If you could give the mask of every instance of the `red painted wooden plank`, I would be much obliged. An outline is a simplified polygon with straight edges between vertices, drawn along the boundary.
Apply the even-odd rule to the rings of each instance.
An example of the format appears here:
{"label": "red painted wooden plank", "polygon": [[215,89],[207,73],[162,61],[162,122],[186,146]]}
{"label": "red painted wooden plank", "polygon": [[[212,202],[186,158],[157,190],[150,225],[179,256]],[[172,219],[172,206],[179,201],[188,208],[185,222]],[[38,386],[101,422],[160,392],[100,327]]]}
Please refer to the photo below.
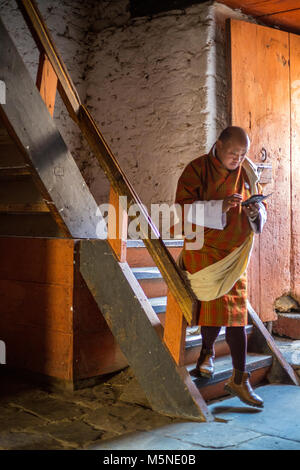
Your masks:
{"label": "red painted wooden plank", "polygon": [[39,66],[37,76],[37,86],[44,101],[50,113],[52,117],[54,113],[55,102],[57,87],[57,77],[54,71],[50,62],[44,52],[40,54]]}
{"label": "red painted wooden plank", "polygon": [[39,326],[49,330],[72,333],[73,328],[72,297],[73,291],[72,287],[23,282],[18,281],[0,280],[0,299],[1,297],[0,312],[1,318],[11,325],[30,325]]}
{"label": "red painted wooden plank", "polygon": [[68,286],[73,286],[73,269],[74,247],[74,240],[49,238],[13,237],[0,237],[0,279],[24,281],[34,283],[54,284]]}
{"label": "red painted wooden plank", "polygon": [[[148,251],[146,247],[128,247],[127,250],[127,260],[128,264],[132,267],[155,267],[156,265],[153,259]],[[176,260],[180,253],[183,247],[169,247],[168,250],[175,260]]]}
{"label": "red painted wooden plank", "polygon": [[72,334],[64,333],[29,325],[25,327],[22,325],[8,325],[6,321],[2,321],[0,316],[1,339],[6,343],[6,361],[8,367],[19,368],[53,377],[71,381],[73,377],[73,338]]}
{"label": "red painted wooden plank", "polygon": [[180,365],[184,365],[184,360],[185,342],[187,323],[178,304],[176,300],[169,290],[167,298],[167,304],[165,317],[164,334],[163,338],[165,343],[177,364]]}

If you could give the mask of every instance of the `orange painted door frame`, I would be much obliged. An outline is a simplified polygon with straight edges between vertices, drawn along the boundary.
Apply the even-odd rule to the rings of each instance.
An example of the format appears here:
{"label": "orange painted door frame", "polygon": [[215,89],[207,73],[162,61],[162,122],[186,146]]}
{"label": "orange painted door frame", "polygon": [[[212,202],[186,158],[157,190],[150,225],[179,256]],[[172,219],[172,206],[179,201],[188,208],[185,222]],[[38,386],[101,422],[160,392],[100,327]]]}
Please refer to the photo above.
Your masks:
{"label": "orange painted door frame", "polygon": [[300,89],[300,37],[283,31],[238,20],[230,19],[228,23],[228,57],[230,84],[230,104],[231,124],[243,127],[249,134],[252,143],[248,155],[256,164],[272,165],[270,181],[262,184],[264,194],[274,192],[268,202],[268,220],[261,235],[257,236],[248,272],[248,299],[263,321],[271,321],[277,318],[274,308],[274,303],[277,298],[285,294],[291,294],[299,300],[300,294],[299,290],[300,238],[299,231],[300,223],[299,202],[300,180],[299,174],[300,166],[299,156],[300,140],[299,125]]}

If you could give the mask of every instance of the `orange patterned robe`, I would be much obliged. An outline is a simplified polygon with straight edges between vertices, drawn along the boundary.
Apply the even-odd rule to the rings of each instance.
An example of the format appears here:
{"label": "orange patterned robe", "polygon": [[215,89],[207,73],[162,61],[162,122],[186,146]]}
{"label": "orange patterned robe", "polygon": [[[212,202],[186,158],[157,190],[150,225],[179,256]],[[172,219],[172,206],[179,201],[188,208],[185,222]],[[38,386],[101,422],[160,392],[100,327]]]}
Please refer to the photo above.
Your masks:
{"label": "orange patterned robe", "polygon": [[[198,157],[187,165],[178,182],[175,202],[181,205],[190,204],[198,200],[220,200],[234,193],[242,194],[244,200],[251,196],[250,183],[244,167],[240,166],[235,170],[227,170],[213,154],[212,148],[209,154]],[[243,243],[252,230],[247,216],[239,204],[227,212],[227,223],[223,230],[204,227],[204,246],[199,250],[186,250],[186,241],[185,240],[182,255],[182,259],[185,269],[192,274],[223,258]],[[247,294],[247,279],[245,273],[234,285],[226,295],[210,301],[201,301],[198,324],[204,326],[242,326],[247,325],[247,308],[246,304]],[[262,189],[258,184],[260,194]]]}

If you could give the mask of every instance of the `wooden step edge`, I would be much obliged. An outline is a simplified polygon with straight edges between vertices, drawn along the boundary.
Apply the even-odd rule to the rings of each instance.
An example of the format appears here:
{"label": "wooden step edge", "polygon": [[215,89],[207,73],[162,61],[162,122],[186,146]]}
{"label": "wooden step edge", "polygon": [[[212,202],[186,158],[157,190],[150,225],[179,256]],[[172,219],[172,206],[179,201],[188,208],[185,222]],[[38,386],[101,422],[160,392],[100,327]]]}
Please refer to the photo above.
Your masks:
{"label": "wooden step edge", "polygon": [[[230,355],[226,356],[222,356],[215,359],[215,374],[211,379],[202,377],[195,376],[193,372],[195,368],[196,363],[188,365],[186,367],[195,385],[200,389],[204,387],[213,385],[228,379],[232,374],[232,360]],[[250,372],[262,368],[271,367],[273,359],[271,355],[267,355],[251,353],[247,353],[246,364],[246,370]]]}
{"label": "wooden step edge", "polygon": [[300,319],[300,312],[296,311],[292,312],[277,312],[278,317],[289,319],[295,321],[299,321]]}
{"label": "wooden step edge", "polygon": [[165,296],[161,296],[163,297],[156,297],[148,298],[152,307],[156,314],[157,313],[165,313],[166,309],[167,297]]}
{"label": "wooden step edge", "polygon": [[[146,248],[144,243],[143,240],[137,240],[127,239],[127,248]],[[185,240],[169,240],[165,239],[167,240],[163,240],[165,245],[169,248],[172,247],[183,247],[184,241]]]}
{"label": "wooden step edge", "polygon": [[[202,339],[201,334],[189,335],[187,331],[185,346],[184,355],[184,364],[187,365],[195,363],[199,357],[202,346]],[[225,327],[222,328],[215,342],[215,354],[216,358],[230,354],[230,348],[226,340],[225,331]],[[253,325],[246,325],[246,333],[248,338],[250,337],[254,329]]]}
{"label": "wooden step edge", "polygon": [[[186,344],[185,349],[188,349],[200,347],[202,344],[202,338],[201,334],[196,334],[198,335],[187,335],[186,338]],[[216,337],[216,342],[218,342],[225,341],[226,327],[222,327],[220,332],[217,338]],[[251,334],[253,330],[253,325],[246,325],[246,328],[245,326],[247,336]]]}
{"label": "wooden step edge", "polygon": [[45,203],[41,202],[39,203],[34,203],[6,204],[0,203],[0,213],[9,215],[12,214],[36,214],[49,213],[50,211],[48,207]]}
{"label": "wooden step edge", "polygon": [[163,280],[163,278],[158,268],[156,267],[135,267],[131,268],[133,273],[137,280],[141,281],[142,280],[150,280],[159,279]]}
{"label": "wooden step edge", "polygon": [[[225,379],[221,381],[212,385],[206,385],[200,389],[201,395],[206,402],[207,403],[211,403],[211,402],[215,404],[216,400],[226,398],[230,398],[233,396],[227,392],[224,388],[225,384],[229,379]],[[251,371],[251,373],[249,381],[252,387],[255,389],[255,387],[262,385],[262,382],[269,383],[267,377],[271,367],[269,364],[268,366],[259,368]]]}
{"label": "wooden step edge", "polygon": [[[165,315],[167,298],[165,295],[160,297],[156,297],[148,298],[153,309],[157,315],[161,316]],[[202,338],[201,334],[191,335],[187,334],[186,337],[185,349],[188,350],[200,348],[202,344]],[[222,327],[220,332],[216,340],[217,343],[225,341],[225,327]],[[253,332],[254,326],[251,324],[246,325],[246,332],[248,336]],[[196,328],[195,326],[190,328]]]}

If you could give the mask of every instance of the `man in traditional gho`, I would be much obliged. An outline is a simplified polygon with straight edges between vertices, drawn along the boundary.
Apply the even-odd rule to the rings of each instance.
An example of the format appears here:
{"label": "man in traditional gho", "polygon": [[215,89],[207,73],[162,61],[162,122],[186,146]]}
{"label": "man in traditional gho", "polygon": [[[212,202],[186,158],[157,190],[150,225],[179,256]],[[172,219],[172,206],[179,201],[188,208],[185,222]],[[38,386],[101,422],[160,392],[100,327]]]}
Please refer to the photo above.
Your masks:
{"label": "man in traditional gho", "polygon": [[[261,202],[242,207],[240,203],[252,195],[262,193],[256,166],[246,157],[250,144],[249,136],[241,127],[231,126],[222,132],[208,154],[199,157],[188,164],[179,179],[176,194],[176,201],[183,209],[185,204],[189,207],[187,220],[191,223],[204,226],[204,243],[201,249],[187,249],[187,242],[191,242],[185,238],[183,249],[177,262],[196,295],[201,302],[198,325],[201,325],[202,347],[196,368],[201,375],[211,377],[214,372],[214,359],[215,355],[214,344],[222,326],[226,326],[226,340],[230,348],[233,367],[233,375],[225,385],[225,389],[232,394],[237,396],[244,402],[253,406],[263,407],[263,401],[253,390],[249,381],[250,373],[246,371],[247,336],[245,329],[247,322],[247,287],[246,270],[251,254],[255,234],[261,233],[266,219],[266,204]],[[204,206],[204,222],[195,219],[195,207],[198,203]]]}

